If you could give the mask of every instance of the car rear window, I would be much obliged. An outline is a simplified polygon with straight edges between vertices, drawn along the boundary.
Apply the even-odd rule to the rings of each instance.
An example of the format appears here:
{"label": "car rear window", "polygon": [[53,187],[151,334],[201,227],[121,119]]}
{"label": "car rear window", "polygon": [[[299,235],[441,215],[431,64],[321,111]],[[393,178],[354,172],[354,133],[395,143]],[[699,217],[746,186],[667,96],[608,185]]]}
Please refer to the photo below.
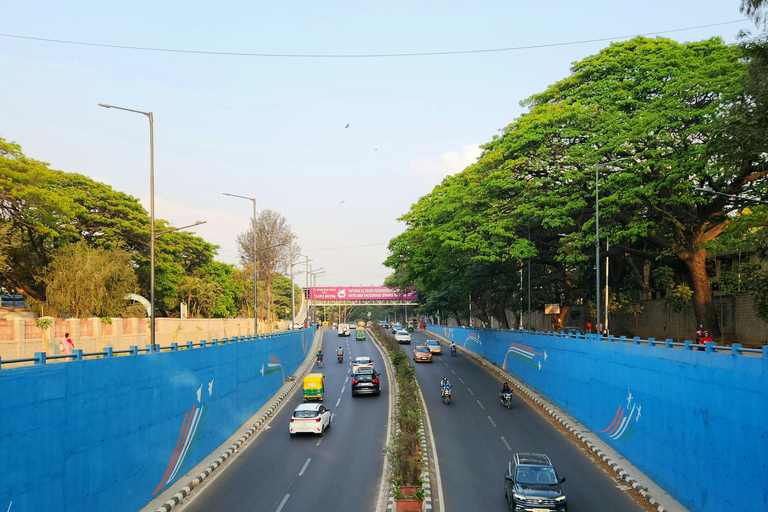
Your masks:
{"label": "car rear window", "polygon": [[360,373],[354,375],[354,378],[359,381],[369,381],[373,379],[373,375],[369,373]]}
{"label": "car rear window", "polygon": [[313,418],[318,416],[318,411],[310,410],[302,410],[300,411],[295,411],[294,413],[294,417],[297,418]]}

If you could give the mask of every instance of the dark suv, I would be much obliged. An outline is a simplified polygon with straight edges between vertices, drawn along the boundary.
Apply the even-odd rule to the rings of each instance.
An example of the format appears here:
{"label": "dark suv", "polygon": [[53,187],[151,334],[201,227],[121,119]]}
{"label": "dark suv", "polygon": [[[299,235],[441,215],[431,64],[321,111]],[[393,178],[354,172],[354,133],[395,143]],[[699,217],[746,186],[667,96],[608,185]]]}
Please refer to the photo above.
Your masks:
{"label": "dark suv", "polygon": [[380,395],[380,385],[379,374],[374,370],[370,368],[362,368],[356,373],[352,377],[351,392],[353,397],[359,394],[371,394]]}
{"label": "dark suv", "polygon": [[563,512],[567,511],[566,497],[560,484],[565,481],[565,477],[559,478],[548,456],[544,454],[528,453],[516,453],[509,462],[505,475],[505,493],[509,503],[509,511],[514,512],[530,512],[543,510]]}

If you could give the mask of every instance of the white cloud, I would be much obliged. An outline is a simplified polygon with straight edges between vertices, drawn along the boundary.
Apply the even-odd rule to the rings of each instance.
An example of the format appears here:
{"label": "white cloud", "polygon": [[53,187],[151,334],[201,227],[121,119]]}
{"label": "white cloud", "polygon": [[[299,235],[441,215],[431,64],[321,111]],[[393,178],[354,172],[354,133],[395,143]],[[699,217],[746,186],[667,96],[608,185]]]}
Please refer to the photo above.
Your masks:
{"label": "white cloud", "polygon": [[421,179],[424,186],[431,190],[437,185],[447,176],[455,174],[461,171],[470,165],[476,162],[482,151],[479,144],[462,145],[462,152],[449,151],[436,158],[421,158],[414,160],[410,163],[411,167]]}

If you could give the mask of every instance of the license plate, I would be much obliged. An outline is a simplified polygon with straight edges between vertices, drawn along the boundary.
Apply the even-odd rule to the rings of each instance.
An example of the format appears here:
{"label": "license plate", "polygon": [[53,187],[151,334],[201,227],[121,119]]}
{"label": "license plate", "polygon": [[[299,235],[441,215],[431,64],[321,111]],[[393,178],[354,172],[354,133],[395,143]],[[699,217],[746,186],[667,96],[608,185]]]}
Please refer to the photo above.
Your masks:
{"label": "license plate", "polygon": [[551,512],[551,510],[550,509],[538,508],[533,508],[532,507],[531,512]]}

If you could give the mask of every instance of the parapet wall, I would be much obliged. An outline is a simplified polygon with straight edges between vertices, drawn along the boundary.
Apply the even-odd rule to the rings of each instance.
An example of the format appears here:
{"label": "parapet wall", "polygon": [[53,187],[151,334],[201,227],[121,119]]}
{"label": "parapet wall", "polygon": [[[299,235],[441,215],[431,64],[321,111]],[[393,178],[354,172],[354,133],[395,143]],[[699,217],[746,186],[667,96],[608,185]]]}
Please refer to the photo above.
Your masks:
{"label": "parapet wall", "polygon": [[524,331],[481,330],[431,325],[427,329],[442,335],[489,359],[543,395],[599,436],[693,512],[741,512],[749,510],[768,510],[768,472],[765,461],[768,454],[768,358],[691,350],[682,350],[653,345],[599,341],[594,336],[578,339]]}
{"label": "parapet wall", "polygon": [[214,450],[250,418],[301,364],[311,347],[316,329],[307,329],[264,338],[175,351],[52,363],[0,370],[0,475],[0,507],[3,511],[12,503],[13,512],[105,510],[130,512],[140,509]]}

